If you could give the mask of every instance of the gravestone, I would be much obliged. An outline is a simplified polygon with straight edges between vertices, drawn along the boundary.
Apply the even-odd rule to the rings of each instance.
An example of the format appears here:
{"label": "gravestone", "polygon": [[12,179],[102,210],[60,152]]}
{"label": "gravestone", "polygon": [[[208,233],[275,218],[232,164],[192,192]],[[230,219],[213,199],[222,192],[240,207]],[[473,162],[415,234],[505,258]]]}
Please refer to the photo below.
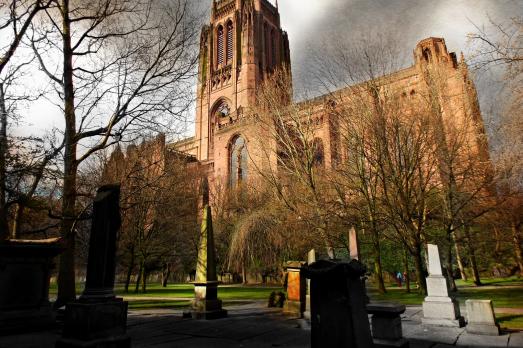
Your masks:
{"label": "gravestone", "polygon": [[493,305],[491,300],[466,300],[467,318],[468,319],[466,329],[468,333],[480,335],[499,336],[500,332],[500,328],[496,321]]}
{"label": "gravestone", "polygon": [[321,260],[304,267],[304,275],[311,280],[311,348],[344,348],[348,347],[357,348],[367,348],[374,347],[366,307],[366,295],[362,280],[366,270],[363,264],[354,259],[350,263]]}
{"label": "gravestone", "polygon": [[429,325],[455,327],[464,327],[464,320],[460,313],[459,302],[449,296],[449,288],[446,277],[443,276],[438,246],[430,244],[428,245],[429,273],[427,280],[427,287],[428,295],[423,303],[423,313],[422,324]]}
{"label": "gravestone", "polygon": [[57,341],[56,348],[77,348],[81,347],[98,348],[127,348],[131,346],[130,338],[126,333],[128,303],[114,295],[114,286],[116,263],[116,241],[121,222],[119,205],[120,193],[120,187],[116,185],[108,185],[100,188],[97,193],[93,206],[93,215],[89,246],[87,272],[85,289],[78,300],[66,305],[63,334],[61,339]]}
{"label": "gravestone", "polygon": [[372,327],[372,335],[374,339],[374,344],[376,348],[391,348],[396,347],[407,348],[410,346],[408,341],[403,336],[401,316],[406,310],[406,306],[404,305],[393,303],[374,303],[367,305],[367,312],[372,315],[371,319]]}
{"label": "gravestone", "polygon": [[356,230],[353,226],[349,231],[349,241],[350,259],[353,260],[360,260],[360,252],[358,235]]}
{"label": "gravestone", "polygon": [[290,261],[285,264],[284,268],[287,273],[287,298],[283,310],[284,313],[301,318],[305,311],[306,301],[306,279],[302,272],[302,267],[307,263],[298,261]]}
{"label": "gravestone", "polygon": [[[311,317],[310,306],[310,279],[307,279],[306,282],[307,289],[306,294],[306,302],[305,311],[303,315],[305,320],[310,321]],[[316,254],[315,249],[311,249],[308,253],[307,261],[307,265],[312,265],[315,261],[316,263]]]}
{"label": "gravestone", "polygon": [[[199,319],[210,320],[223,318],[227,316],[227,311],[222,308],[222,302],[218,297],[218,287],[219,283],[217,279],[216,268],[214,238],[213,233],[211,209],[209,205],[205,205],[203,209],[199,247],[198,254],[198,259],[196,267],[196,278],[194,283],[195,289],[195,297],[191,304],[192,309],[190,315],[195,319]],[[203,199],[206,204],[208,200]]]}
{"label": "gravestone", "polygon": [[34,241],[18,240],[10,240],[0,243],[0,334],[11,334],[22,331],[27,332],[51,327],[55,325],[55,314],[49,301],[49,289],[50,273],[54,266],[54,258],[63,250],[60,239],[51,239]]}

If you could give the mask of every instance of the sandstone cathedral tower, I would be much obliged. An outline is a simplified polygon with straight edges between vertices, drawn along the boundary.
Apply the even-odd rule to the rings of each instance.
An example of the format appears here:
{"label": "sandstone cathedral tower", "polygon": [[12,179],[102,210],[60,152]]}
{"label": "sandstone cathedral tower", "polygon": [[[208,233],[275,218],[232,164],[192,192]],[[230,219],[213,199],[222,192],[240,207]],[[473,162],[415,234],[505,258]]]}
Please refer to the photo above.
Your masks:
{"label": "sandstone cathedral tower", "polygon": [[241,131],[242,122],[246,116],[246,111],[255,101],[257,88],[266,76],[281,67],[290,65],[289,41],[286,33],[281,28],[278,8],[266,0],[212,0],[211,23],[203,27],[201,35],[199,72],[196,113],[195,137],[176,144],[176,149],[194,156],[201,163],[209,166],[209,170],[219,177],[227,177],[231,184],[246,178],[248,172],[247,160],[246,140]]}

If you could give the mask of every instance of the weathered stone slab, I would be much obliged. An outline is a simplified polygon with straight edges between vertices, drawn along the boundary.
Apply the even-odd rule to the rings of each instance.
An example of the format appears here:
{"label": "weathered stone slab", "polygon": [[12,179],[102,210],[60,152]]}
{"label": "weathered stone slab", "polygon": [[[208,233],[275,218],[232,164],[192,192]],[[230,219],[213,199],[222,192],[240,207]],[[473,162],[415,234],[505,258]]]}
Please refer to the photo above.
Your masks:
{"label": "weathered stone slab", "polygon": [[288,261],[284,267],[287,273],[287,298],[284,305],[283,311],[287,314],[302,317],[305,311],[306,301],[306,279],[302,273],[302,267],[307,263],[298,261]]}
{"label": "weathered stone slab", "polygon": [[519,332],[515,333],[512,333],[510,338],[508,347],[513,348],[522,348],[523,346],[523,332]]}
{"label": "weathered stone slab", "polygon": [[351,259],[360,260],[360,251],[358,235],[356,230],[353,226],[349,231],[349,243],[350,257]]}
{"label": "weathered stone slab", "polygon": [[429,277],[427,277],[427,289],[428,295],[423,303],[423,313],[422,324],[427,325],[457,327],[463,327],[465,323],[463,318],[460,313],[459,303],[454,299],[449,296],[448,286],[446,278],[442,274],[442,270],[439,253],[437,245],[428,244],[429,266]]}
{"label": "weathered stone slab", "polygon": [[53,260],[62,250],[59,239],[54,239],[43,241],[21,241],[13,240],[0,243],[0,334],[9,334],[19,331],[27,331],[49,328],[55,324],[55,316],[49,301],[49,285],[50,273],[54,266]]}
{"label": "weathered stone slab", "polygon": [[337,348],[343,348],[347,347],[360,348],[372,347],[373,343],[366,308],[366,296],[362,280],[365,273],[365,267],[359,262],[354,260],[349,263],[327,261],[321,260],[305,268],[305,274],[311,281],[311,322],[312,326],[311,333],[311,348],[318,348],[328,347]]}
{"label": "weathered stone slab", "polygon": [[372,333],[375,347],[385,348],[394,347],[401,347],[405,348],[409,347],[409,343],[403,336],[401,316],[406,310],[406,306],[404,305],[393,303],[372,303],[367,305],[367,312],[372,315],[371,319],[372,327]]}
{"label": "weathered stone slab", "polygon": [[495,317],[492,301],[490,300],[469,300],[466,301],[467,317],[468,320],[466,329],[468,333],[480,335],[485,335],[498,336],[500,333],[500,329]]}
{"label": "weathered stone slab", "polygon": [[459,338],[456,345],[459,346],[464,346],[478,348],[485,347],[483,348],[507,347],[509,342],[509,335],[497,336],[487,336],[472,334],[465,332]]}

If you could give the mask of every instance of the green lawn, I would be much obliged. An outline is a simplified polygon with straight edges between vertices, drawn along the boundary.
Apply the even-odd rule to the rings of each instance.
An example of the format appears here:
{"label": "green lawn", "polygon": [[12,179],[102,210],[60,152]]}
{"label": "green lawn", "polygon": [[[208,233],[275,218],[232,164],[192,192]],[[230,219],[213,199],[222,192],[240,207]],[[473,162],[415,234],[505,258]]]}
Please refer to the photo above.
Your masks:
{"label": "green lawn", "polygon": [[[225,285],[219,287],[219,297],[223,300],[268,300],[269,296],[272,291],[281,291],[280,287],[242,286],[240,285]],[[159,284],[151,284],[148,288],[146,293],[135,293],[131,290],[128,294],[124,293],[122,286],[117,286],[116,291],[119,296],[146,297],[177,298],[192,298],[194,295],[194,286],[190,284],[178,284],[168,285],[165,289]]]}
{"label": "green lawn", "polygon": [[[129,293],[125,293],[123,285],[119,284],[116,285],[115,290],[118,296],[142,297],[147,298],[153,297],[174,299],[181,298],[192,298],[194,295],[194,286],[191,284],[171,284],[164,288],[159,284],[155,283],[148,285],[146,293],[134,293],[134,287],[130,288]],[[224,285],[219,287],[219,297],[223,300],[268,300],[269,296],[272,291],[282,291],[281,287],[247,286],[235,285]],[[56,295],[57,289],[55,282],[50,287],[50,296]],[[81,294],[84,288],[83,284],[77,284],[77,294]]]}

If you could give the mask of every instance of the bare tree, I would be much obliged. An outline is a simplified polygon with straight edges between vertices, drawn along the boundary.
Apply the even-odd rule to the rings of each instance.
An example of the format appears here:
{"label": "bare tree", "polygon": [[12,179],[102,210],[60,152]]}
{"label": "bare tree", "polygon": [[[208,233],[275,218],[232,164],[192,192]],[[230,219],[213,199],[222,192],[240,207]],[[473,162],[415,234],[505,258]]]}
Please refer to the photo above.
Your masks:
{"label": "bare tree", "polygon": [[[197,58],[196,42],[197,38],[197,22],[186,0],[167,2],[152,0],[130,1],[126,0],[88,1],[57,0],[29,35],[30,43],[43,71],[54,85],[64,118],[64,165],[61,220],[61,234],[67,245],[66,251],[61,255],[58,282],[58,297],[55,305],[59,306],[75,298],[74,244],[74,222],[77,216],[76,205],[77,192],[76,187],[78,166],[92,154],[119,141],[124,137],[131,138],[145,129],[153,129],[181,120],[190,104],[190,83],[194,75]],[[61,56],[61,63],[56,66],[49,65]]]}

